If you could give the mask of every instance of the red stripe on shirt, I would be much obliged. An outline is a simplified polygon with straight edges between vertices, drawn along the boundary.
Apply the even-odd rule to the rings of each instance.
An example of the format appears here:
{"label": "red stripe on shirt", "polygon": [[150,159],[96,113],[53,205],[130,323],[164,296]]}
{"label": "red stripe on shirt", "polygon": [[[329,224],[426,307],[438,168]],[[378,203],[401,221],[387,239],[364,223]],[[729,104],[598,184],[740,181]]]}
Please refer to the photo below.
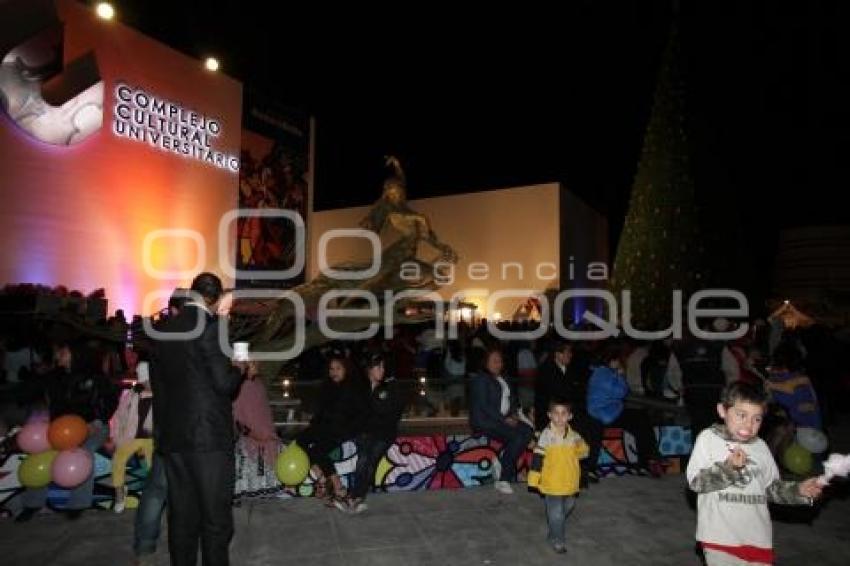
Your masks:
{"label": "red stripe on shirt", "polygon": [[746,561],[767,564],[773,564],[774,560],[774,553],[772,549],[746,545],[736,546],[730,546],[706,542],[701,542],[703,549],[709,549],[726,553]]}

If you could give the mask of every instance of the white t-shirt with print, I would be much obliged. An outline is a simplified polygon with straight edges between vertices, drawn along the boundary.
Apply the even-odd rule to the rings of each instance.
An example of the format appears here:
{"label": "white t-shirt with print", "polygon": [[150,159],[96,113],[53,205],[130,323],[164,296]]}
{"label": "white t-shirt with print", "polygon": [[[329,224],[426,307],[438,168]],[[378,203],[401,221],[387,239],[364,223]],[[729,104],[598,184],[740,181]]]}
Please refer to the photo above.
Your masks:
{"label": "white t-shirt with print", "polygon": [[766,488],[780,477],[775,461],[766,443],[759,438],[747,443],[739,443],[725,439],[710,427],[698,435],[687,469],[687,477],[689,484],[705,468],[726,460],[735,447],[740,446],[747,455],[747,462],[739,480],[722,490],[698,494],[698,515],[696,540],[727,546],[754,546],[767,549],[772,549],[772,525],[767,505]]}

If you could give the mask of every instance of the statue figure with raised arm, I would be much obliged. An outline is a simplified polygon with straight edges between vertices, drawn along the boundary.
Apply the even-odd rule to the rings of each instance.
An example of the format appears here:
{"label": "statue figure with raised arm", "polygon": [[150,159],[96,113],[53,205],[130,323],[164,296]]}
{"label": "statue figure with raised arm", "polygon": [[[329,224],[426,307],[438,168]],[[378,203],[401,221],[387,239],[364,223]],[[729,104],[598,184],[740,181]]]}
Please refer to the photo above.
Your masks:
{"label": "statue figure with raised arm", "polygon": [[[438,286],[435,276],[436,262],[457,263],[458,256],[450,246],[439,239],[426,216],[411,209],[406,200],[406,178],[399,160],[393,156],[386,156],[386,165],[391,171],[383,186],[382,196],[360,222],[360,227],[375,232],[382,239],[381,264],[377,274],[367,279],[349,279],[344,276],[344,271],[361,271],[370,265],[354,261],[339,263],[332,268],[343,273],[340,277],[329,277],[323,274],[308,282],[292,289],[304,301],[307,319],[314,316],[322,295],[329,290],[352,289],[371,291],[381,302],[385,291],[400,291],[408,289],[434,289]],[[250,316],[234,329],[236,334],[258,344],[279,347],[292,342],[292,331],[297,323],[292,302],[283,298],[274,302],[259,316]],[[307,332],[307,347],[323,342],[314,325]],[[353,318],[341,323],[349,329],[364,325],[373,320]],[[345,298],[330,304],[334,308],[352,308],[358,301]],[[416,278],[403,268],[417,265]],[[237,304],[236,313],[240,311]]]}

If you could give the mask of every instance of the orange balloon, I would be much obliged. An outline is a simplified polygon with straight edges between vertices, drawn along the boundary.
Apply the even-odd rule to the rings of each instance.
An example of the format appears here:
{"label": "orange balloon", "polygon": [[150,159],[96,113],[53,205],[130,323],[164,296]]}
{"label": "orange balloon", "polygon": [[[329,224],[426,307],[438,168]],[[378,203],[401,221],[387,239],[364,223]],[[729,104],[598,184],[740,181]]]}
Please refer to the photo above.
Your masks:
{"label": "orange balloon", "polygon": [[55,450],[66,450],[78,447],[84,442],[88,434],[88,428],[86,422],[80,417],[76,415],[64,415],[52,421],[48,430],[48,438],[51,445]]}

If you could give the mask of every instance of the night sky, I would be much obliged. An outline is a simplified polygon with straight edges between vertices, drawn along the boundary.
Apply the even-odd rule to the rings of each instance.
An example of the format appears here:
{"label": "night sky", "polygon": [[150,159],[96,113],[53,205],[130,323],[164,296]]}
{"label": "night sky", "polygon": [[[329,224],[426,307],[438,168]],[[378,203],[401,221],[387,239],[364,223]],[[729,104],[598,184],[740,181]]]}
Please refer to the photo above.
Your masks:
{"label": "night sky", "polygon": [[[157,1],[138,0],[115,2],[121,21],[191,56],[217,55],[226,73],[286,104],[307,110],[317,118],[316,209],[368,204],[380,196],[383,154],[396,153],[406,167],[411,198],[554,181],[559,181],[609,217],[613,244],[621,228],[650,110],[660,59],[673,19],[672,2],[571,2],[544,9],[493,9],[494,3],[461,10],[458,3],[403,9],[399,3],[382,9],[366,9],[362,3],[345,7],[306,8],[289,3],[273,10],[264,2]],[[847,111],[850,5],[837,2],[763,2],[682,2],[678,17],[687,79],[687,116],[696,190],[709,220],[704,231],[721,231],[738,261],[733,277],[739,288],[762,298],[768,295],[778,230],[785,226],[847,223],[850,215],[838,205],[846,185],[850,136]]]}

